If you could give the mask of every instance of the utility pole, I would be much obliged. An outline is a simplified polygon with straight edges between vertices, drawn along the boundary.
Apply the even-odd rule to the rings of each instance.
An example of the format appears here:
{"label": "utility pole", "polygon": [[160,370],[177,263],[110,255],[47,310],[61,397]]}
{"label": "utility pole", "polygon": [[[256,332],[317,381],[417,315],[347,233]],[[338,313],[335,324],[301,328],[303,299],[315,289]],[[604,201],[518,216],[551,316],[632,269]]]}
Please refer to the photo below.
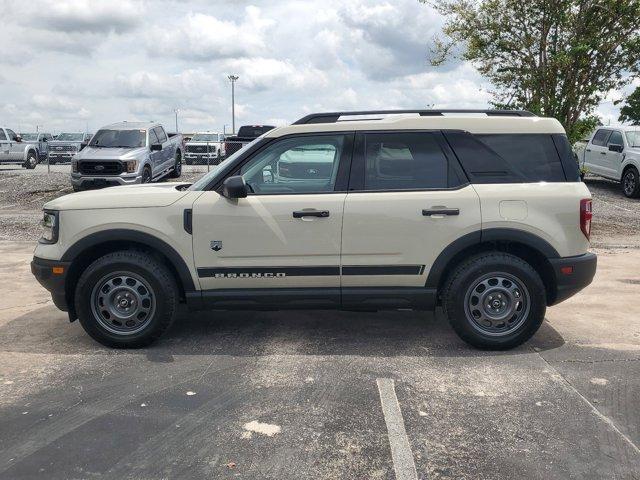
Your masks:
{"label": "utility pole", "polygon": [[231,90],[232,112],[232,135],[235,135],[235,92],[234,88],[235,82],[240,78],[236,75],[229,75],[228,78],[230,80],[231,84]]}
{"label": "utility pole", "polygon": [[180,110],[178,108],[174,108],[175,118],[175,123],[176,133],[179,133],[178,124],[178,114]]}

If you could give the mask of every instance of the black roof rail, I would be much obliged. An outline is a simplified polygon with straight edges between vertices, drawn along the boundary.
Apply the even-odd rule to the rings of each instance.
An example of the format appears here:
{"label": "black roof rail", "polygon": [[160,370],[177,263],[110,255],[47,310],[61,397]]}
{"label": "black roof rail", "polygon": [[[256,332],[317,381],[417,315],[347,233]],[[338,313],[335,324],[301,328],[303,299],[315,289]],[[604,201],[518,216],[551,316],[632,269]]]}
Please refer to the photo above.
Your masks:
{"label": "black roof rail", "polygon": [[415,113],[421,116],[442,116],[449,113],[474,113],[485,114],[488,116],[506,116],[529,117],[537,116],[533,113],[525,110],[472,109],[437,109],[421,110],[380,110],[335,112],[313,113],[305,116],[294,122],[292,125],[320,123],[334,123],[338,121],[341,116],[372,115],[381,114],[402,114]]}

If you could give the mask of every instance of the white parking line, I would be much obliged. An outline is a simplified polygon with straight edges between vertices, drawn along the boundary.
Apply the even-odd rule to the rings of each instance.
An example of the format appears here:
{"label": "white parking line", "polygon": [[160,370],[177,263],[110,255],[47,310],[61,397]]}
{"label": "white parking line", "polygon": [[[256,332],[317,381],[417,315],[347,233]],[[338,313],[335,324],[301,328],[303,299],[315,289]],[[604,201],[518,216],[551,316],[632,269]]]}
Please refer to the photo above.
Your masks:
{"label": "white parking line", "polygon": [[387,428],[396,478],[396,480],[418,480],[417,473],[402,414],[395,390],[394,380],[387,378],[378,378],[377,382],[382,408]]}

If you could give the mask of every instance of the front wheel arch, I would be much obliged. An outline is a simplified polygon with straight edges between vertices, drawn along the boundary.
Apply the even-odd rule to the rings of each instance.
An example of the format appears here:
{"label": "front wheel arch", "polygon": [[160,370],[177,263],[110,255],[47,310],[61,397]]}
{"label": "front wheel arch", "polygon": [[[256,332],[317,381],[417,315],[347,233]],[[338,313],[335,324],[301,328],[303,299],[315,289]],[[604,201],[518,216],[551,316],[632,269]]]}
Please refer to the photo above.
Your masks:
{"label": "front wheel arch", "polygon": [[75,243],[66,251],[61,260],[65,262],[71,262],[65,282],[65,297],[69,306],[69,316],[71,320],[75,320],[77,315],[73,307],[73,302],[77,281],[84,270],[95,260],[109,253],[120,250],[137,250],[152,254],[163,261],[174,275],[180,294],[181,299],[185,298],[186,292],[195,291],[195,285],[190,271],[186,263],[177,251],[164,241],[149,234],[137,231],[122,229],[115,229],[91,234]]}

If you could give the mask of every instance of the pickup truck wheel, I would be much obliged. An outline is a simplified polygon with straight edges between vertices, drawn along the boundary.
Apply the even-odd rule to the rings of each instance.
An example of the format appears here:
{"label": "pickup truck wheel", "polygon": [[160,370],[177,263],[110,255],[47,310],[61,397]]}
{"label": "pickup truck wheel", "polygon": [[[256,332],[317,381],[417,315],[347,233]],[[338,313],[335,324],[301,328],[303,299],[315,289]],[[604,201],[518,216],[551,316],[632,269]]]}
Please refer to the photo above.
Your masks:
{"label": "pickup truck wheel", "polygon": [[454,330],[467,343],[478,348],[499,350],[512,348],[525,342],[537,331],[543,321],[546,309],[546,294],[544,286],[538,274],[528,263],[517,257],[506,253],[492,252],[477,255],[464,262],[455,269],[445,284],[442,298],[444,310]]}
{"label": "pickup truck wheel", "polygon": [[81,325],[93,339],[106,346],[118,348],[136,348],[148,345],[158,339],[170,326],[173,320],[178,301],[178,292],[175,280],[165,265],[146,253],[128,250],[110,253],[94,261],[83,273],[78,282],[75,294],[75,305]]}
{"label": "pickup truck wheel", "polygon": [[170,174],[170,178],[178,178],[181,176],[182,162],[181,152],[177,150],[175,157],[174,168],[172,172]]}
{"label": "pickup truck wheel", "polygon": [[24,164],[22,165],[27,169],[34,169],[38,162],[36,153],[32,151],[28,153],[27,158]]}
{"label": "pickup truck wheel", "polygon": [[630,198],[635,198],[640,197],[640,180],[638,170],[634,167],[629,167],[624,173],[622,180],[623,193]]}
{"label": "pickup truck wheel", "polygon": [[141,183],[150,183],[152,180],[152,175],[150,167],[146,166],[143,170],[142,176]]}

